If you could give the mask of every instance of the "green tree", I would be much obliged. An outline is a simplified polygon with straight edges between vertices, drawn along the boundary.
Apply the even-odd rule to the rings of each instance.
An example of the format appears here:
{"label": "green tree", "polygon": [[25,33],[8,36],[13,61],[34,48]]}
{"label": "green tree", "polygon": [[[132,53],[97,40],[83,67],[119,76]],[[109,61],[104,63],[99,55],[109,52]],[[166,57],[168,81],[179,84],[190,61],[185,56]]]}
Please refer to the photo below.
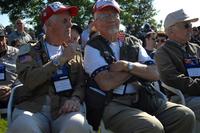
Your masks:
{"label": "green tree", "polygon": [[[131,34],[138,35],[138,34],[141,29],[142,25],[146,22],[150,23],[153,26],[157,28],[159,26],[153,18],[156,14],[157,13],[152,4],[153,0],[117,0],[121,6],[122,9],[121,16],[122,23],[127,26],[131,24],[133,31],[132,29]],[[28,18],[30,19],[29,23],[34,26],[37,30],[41,27],[40,24],[40,18],[39,16],[43,7],[48,3],[53,2],[59,0],[49,0],[45,2],[44,0],[5,0],[0,2],[0,5],[1,13],[8,13],[10,18],[11,22],[13,22],[18,18]],[[94,3],[95,0],[60,0],[61,3],[78,6],[80,10],[79,11],[79,16],[74,18],[73,21],[74,22],[79,24],[83,27],[88,21],[92,15],[92,7]]]}
{"label": "green tree", "polygon": [[132,27],[131,34],[138,36],[142,26],[145,23],[150,23],[152,26],[157,27],[157,23],[156,22],[154,18],[152,17],[156,15],[156,11],[153,6],[153,0],[118,0],[118,1],[121,6],[121,7],[123,10],[121,14],[121,19],[123,24],[127,26],[129,26],[128,25]]}

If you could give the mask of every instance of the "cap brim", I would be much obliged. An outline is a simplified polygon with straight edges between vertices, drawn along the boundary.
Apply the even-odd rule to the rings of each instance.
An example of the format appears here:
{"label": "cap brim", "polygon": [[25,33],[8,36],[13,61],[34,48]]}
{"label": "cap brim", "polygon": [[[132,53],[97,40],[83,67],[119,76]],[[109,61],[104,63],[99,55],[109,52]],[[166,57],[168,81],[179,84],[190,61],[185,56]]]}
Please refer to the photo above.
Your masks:
{"label": "cap brim", "polygon": [[100,10],[110,7],[114,8],[119,14],[121,10],[121,9],[116,7],[112,5],[107,5],[103,6],[96,8],[94,12],[98,11],[102,11]]}
{"label": "cap brim", "polygon": [[78,14],[78,7],[74,6],[72,6],[68,7],[62,8],[55,13],[57,13],[66,12],[64,11],[69,11],[71,16],[77,16]]}
{"label": "cap brim", "polygon": [[196,22],[200,19],[198,18],[188,18],[182,21],[179,22]]}
{"label": "cap brim", "polygon": [[78,9],[79,11],[78,7],[74,6],[71,6],[69,9],[71,16],[77,16],[78,14]]}
{"label": "cap brim", "polygon": [[145,37],[150,34],[153,34],[155,36],[158,34],[154,31],[150,31],[150,32],[145,33],[144,37],[145,35]]}

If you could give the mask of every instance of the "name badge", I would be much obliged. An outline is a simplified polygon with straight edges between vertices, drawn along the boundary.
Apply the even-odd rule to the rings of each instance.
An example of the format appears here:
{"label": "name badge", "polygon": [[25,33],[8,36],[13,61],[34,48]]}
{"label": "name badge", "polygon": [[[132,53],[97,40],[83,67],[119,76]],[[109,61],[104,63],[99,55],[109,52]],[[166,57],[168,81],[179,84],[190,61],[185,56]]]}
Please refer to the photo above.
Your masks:
{"label": "name badge", "polygon": [[4,64],[0,64],[0,81],[5,81],[6,79],[6,66]]}
{"label": "name badge", "polygon": [[196,67],[187,68],[188,76],[191,77],[200,77],[200,66]]}
{"label": "name badge", "polygon": [[198,59],[194,57],[193,58],[189,58],[184,60],[185,66],[187,70],[188,76],[191,77],[200,77],[200,64],[199,59]]}
{"label": "name badge", "polygon": [[55,90],[57,93],[65,91],[71,90],[72,88],[70,80],[68,76],[68,70],[66,65],[63,66],[58,68],[54,76],[53,77],[54,84]]}
{"label": "name badge", "polygon": [[114,95],[115,94],[118,94],[123,95],[125,90],[125,85],[122,85],[113,90]]}

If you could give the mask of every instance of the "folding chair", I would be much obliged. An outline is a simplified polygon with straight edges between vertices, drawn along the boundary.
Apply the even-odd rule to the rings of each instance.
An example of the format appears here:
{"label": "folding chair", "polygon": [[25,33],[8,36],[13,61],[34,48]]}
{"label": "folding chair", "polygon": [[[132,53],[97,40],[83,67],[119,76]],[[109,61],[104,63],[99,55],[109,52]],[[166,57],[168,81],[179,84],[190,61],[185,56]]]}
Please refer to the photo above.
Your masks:
{"label": "folding chair", "polygon": [[[181,104],[186,105],[185,100],[185,98],[181,91],[173,87],[169,86],[162,82],[161,84],[162,86],[163,87],[169,91],[175,94],[180,97],[181,101]],[[199,133],[200,125],[200,121],[198,120],[196,120],[196,129],[195,133]]]}
{"label": "folding chair", "polygon": [[184,96],[180,90],[173,87],[167,85],[163,82],[161,82],[161,86],[163,87],[167,90],[175,94],[180,97],[181,101],[181,104],[185,105],[185,100]]}
{"label": "folding chair", "polygon": [[11,124],[12,120],[12,114],[14,106],[14,97],[16,89],[22,86],[23,86],[23,84],[19,84],[19,85],[14,86],[11,91],[11,93],[8,104],[7,110],[7,114],[8,128]]}
{"label": "folding chair", "polygon": [[98,132],[99,133],[113,133],[113,132],[105,128],[103,121],[101,120],[100,126]]}
{"label": "folding chair", "polygon": [[[93,129],[92,133],[114,133],[110,131],[105,129],[105,127],[103,122],[102,119],[98,130],[99,131],[94,131]],[[83,102],[84,113],[83,113],[86,118],[86,114],[87,110],[85,102]]]}
{"label": "folding chair", "polygon": [[0,111],[0,119],[3,117],[1,116],[7,113],[7,108],[1,108]]}

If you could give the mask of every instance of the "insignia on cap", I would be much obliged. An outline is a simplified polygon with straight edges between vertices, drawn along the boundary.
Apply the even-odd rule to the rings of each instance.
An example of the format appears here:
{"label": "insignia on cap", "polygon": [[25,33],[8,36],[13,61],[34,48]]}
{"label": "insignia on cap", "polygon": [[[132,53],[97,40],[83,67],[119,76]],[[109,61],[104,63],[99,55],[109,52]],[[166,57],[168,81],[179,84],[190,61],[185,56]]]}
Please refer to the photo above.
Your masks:
{"label": "insignia on cap", "polygon": [[52,9],[54,12],[55,12],[60,9],[63,5],[59,2],[54,2],[53,4],[49,5]]}

